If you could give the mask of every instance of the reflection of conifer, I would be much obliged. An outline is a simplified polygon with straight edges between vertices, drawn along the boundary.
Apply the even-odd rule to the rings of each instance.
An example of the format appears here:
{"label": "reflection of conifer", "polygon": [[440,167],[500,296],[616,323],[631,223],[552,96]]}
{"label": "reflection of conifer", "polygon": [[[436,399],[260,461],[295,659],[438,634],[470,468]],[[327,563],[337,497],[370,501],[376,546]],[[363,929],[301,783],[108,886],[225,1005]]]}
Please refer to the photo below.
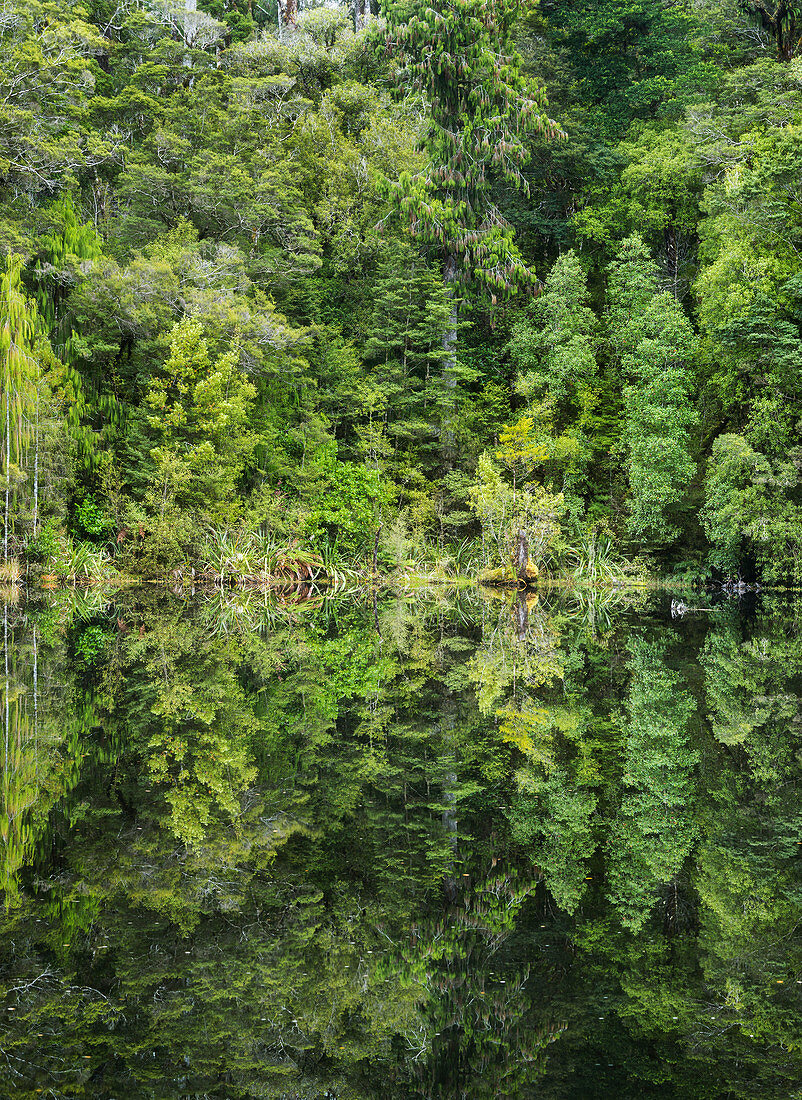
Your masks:
{"label": "reflection of conifer", "polygon": [[654,906],[661,888],[680,872],[696,835],[692,814],[695,789],[694,771],[699,755],[690,747],[688,723],[696,707],[688,692],[681,688],[678,675],[667,666],[664,647],[658,647],[640,637],[631,642],[630,670],[632,675],[628,698],[628,713],[623,798],[608,840],[609,898],[626,926],[636,931],[643,926]]}
{"label": "reflection of conifer", "polygon": [[427,1057],[416,1056],[406,1068],[416,1088],[413,1095],[432,1097],[515,1097],[541,1073],[544,1049],[562,1032],[561,1024],[536,1024],[531,1017],[530,992],[526,989],[529,967],[508,973],[499,953],[514,930],[521,907],[534,890],[536,882],[520,881],[514,872],[496,875],[466,888],[461,904],[449,907],[443,917],[419,924],[414,931],[410,950],[399,965],[404,982],[416,981],[421,991],[421,1010],[427,1020]]}

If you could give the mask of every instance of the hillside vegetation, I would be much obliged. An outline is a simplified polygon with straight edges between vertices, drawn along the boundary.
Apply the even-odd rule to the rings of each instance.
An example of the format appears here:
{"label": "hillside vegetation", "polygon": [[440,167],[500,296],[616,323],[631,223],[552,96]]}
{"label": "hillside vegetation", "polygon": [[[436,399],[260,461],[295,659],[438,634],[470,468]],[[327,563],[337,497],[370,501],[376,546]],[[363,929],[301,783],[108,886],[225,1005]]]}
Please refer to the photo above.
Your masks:
{"label": "hillside vegetation", "polygon": [[380,570],[438,565],[453,572],[536,567],[602,575],[608,561],[627,561],[689,579],[795,585],[802,579],[802,446],[802,59],[796,56],[798,5],[720,0],[547,0],[528,4],[505,0],[403,0],[376,8],[286,3],[267,9],[254,1],[136,0],[7,0],[0,18],[0,337],[2,554],[6,575],[33,564],[57,575],[101,575],[112,566],[134,575],[308,572],[376,562]]}

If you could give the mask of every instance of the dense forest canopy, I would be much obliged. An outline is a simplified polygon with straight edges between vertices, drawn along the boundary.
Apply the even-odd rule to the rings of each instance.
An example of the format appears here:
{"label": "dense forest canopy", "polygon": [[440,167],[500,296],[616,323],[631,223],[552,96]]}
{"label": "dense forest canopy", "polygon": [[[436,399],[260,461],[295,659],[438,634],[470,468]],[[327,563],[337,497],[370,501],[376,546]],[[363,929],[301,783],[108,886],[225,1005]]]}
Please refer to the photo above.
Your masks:
{"label": "dense forest canopy", "polygon": [[380,568],[447,557],[455,567],[507,558],[521,531],[538,562],[557,569],[603,542],[611,554],[689,577],[798,583],[801,542],[802,286],[800,5],[723,0],[539,0],[443,0],[344,5],[244,0],[8,0],[0,19],[0,332],[3,558],[62,572],[111,556],[124,571],[151,576],[284,551],[326,563],[367,561],[376,542]]}

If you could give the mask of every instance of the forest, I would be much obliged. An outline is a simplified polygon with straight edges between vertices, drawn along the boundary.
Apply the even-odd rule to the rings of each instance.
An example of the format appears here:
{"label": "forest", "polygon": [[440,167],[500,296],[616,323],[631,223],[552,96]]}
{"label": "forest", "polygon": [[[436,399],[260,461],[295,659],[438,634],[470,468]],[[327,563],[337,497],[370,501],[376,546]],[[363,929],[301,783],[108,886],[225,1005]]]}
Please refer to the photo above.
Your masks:
{"label": "forest", "polygon": [[7,0],[0,14],[0,348],[2,569],[9,580],[30,569],[58,578],[310,575],[345,568],[476,574],[482,568],[512,569],[521,544],[538,569],[600,575],[668,574],[684,581],[795,586],[802,580],[802,372],[802,53],[802,4],[761,0],[406,0],[336,2],[224,0]]}
{"label": "forest", "polygon": [[357,595],[282,602],[256,588],[208,588],[189,596],[156,586],[71,588],[0,609],[0,727],[5,748],[0,793],[0,1045],[3,1100],[533,1100],[785,1100],[798,1095],[802,1071],[802,935],[799,603],[780,592],[719,601],[713,613],[666,619],[664,594],[651,589],[558,587],[515,596],[527,610],[523,638],[497,590],[432,586],[426,598],[381,597],[377,609],[362,584]]}

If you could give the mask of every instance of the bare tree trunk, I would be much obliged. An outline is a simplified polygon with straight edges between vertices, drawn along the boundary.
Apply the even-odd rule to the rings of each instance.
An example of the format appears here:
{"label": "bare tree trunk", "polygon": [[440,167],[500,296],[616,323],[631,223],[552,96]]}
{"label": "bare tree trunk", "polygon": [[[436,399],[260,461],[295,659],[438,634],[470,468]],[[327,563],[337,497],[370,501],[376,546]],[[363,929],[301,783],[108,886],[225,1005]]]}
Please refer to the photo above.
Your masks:
{"label": "bare tree trunk", "polygon": [[667,264],[672,283],[672,292],[675,299],[679,300],[679,249],[678,245],[676,225],[672,223],[665,231],[665,237]]}
{"label": "bare tree trunk", "polygon": [[9,664],[8,629],[8,603],[4,600],[4,654],[5,676],[5,747],[4,770],[7,776],[8,770],[9,741],[10,723],[10,687]]}
{"label": "bare tree trunk", "polygon": [[34,540],[37,536],[38,530],[38,511],[39,489],[39,436],[40,432],[39,419],[39,402],[40,398],[39,389],[39,380],[37,377],[37,397],[36,404],[35,437],[34,474],[34,496],[33,519],[33,534]]}
{"label": "bare tree trunk", "polygon": [[452,905],[458,899],[459,885],[456,875],[458,848],[458,807],[455,789],[457,785],[456,754],[454,743],[454,734],[456,723],[451,693],[447,691],[440,704],[441,720],[439,728],[441,735],[440,753],[446,769],[442,777],[442,825],[452,853],[444,874],[443,886],[447,901]]}
{"label": "bare tree trunk", "polygon": [[11,396],[9,392],[6,396],[6,434],[5,467],[6,480],[5,497],[4,536],[4,560],[8,561],[8,545],[10,510],[10,402]]}
{"label": "bare tree trunk", "polygon": [[528,631],[529,622],[528,615],[528,607],[525,592],[519,592],[513,610],[516,636],[519,642],[524,642]]}
{"label": "bare tree trunk", "polygon": [[367,24],[370,18],[370,0],[354,0],[355,5],[354,10],[354,17],[355,33],[359,33]]}
{"label": "bare tree trunk", "polygon": [[[191,28],[192,16],[197,14],[197,0],[184,0],[184,9],[183,34],[185,45],[190,46],[190,37],[194,40],[194,33]],[[183,63],[185,67],[192,69],[192,60],[191,56],[188,52],[184,57]],[[191,88],[194,78],[190,77],[189,86]]]}
{"label": "bare tree trunk", "polygon": [[35,772],[38,776],[38,672],[38,651],[37,628],[34,623],[33,630],[33,679],[34,701],[34,738],[35,760]]}
{"label": "bare tree trunk", "polygon": [[519,530],[515,545],[513,566],[519,583],[526,585],[528,581],[527,570],[529,558],[529,547],[528,540],[524,532]]}
{"label": "bare tree trunk", "polygon": [[378,554],[380,533],[383,525],[380,523],[376,530],[373,550],[372,567],[372,572],[374,577],[378,574]]}
{"label": "bare tree trunk", "polygon": [[452,302],[448,325],[443,337],[443,349],[445,353],[443,361],[443,382],[450,395],[443,408],[443,421],[441,433],[441,453],[446,464],[452,465],[454,456],[454,436],[452,423],[456,402],[456,361],[458,306],[454,286],[458,269],[456,256],[449,254],[446,259],[444,270],[444,282],[448,296]]}

